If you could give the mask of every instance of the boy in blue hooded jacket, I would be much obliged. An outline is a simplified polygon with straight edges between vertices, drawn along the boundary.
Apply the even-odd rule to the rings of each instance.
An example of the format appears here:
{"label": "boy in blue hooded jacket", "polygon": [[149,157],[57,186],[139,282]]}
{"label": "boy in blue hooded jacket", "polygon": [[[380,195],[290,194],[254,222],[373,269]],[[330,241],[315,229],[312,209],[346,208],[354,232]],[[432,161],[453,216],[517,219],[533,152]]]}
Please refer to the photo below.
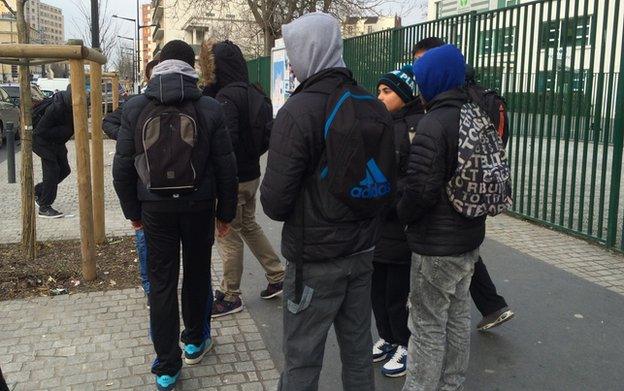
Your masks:
{"label": "boy in blue hooded jacket", "polygon": [[408,348],[408,371],[404,390],[461,390],[468,364],[470,323],[469,288],[475,264],[479,257],[479,248],[485,236],[485,217],[468,219],[456,211],[448,200],[445,189],[457,166],[461,106],[469,100],[462,88],[465,78],[465,59],[454,45],[445,45],[428,51],[414,65],[414,74],[427,110],[424,118],[419,122],[410,149],[405,189],[397,206],[398,215],[407,226],[406,232],[412,256],[409,328],[412,334]]}

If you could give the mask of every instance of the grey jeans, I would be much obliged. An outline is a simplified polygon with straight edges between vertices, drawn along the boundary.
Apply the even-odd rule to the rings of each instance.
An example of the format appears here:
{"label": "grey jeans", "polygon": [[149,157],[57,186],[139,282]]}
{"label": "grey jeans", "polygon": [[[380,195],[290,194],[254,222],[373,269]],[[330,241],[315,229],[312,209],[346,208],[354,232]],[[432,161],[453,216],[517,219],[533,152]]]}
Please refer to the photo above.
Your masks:
{"label": "grey jeans", "polygon": [[373,251],[347,257],[318,263],[304,263],[303,268],[304,296],[299,307],[293,302],[295,294],[295,264],[289,262],[286,267],[283,298],[284,302],[283,321],[284,330],[283,347],[285,358],[284,370],[280,379],[278,391],[317,391],[322,364],[327,335],[332,323],[336,332],[341,357],[343,390],[350,391],[367,391],[374,390],[374,381],[371,354],[372,347],[371,324],[371,284]]}
{"label": "grey jeans", "polygon": [[408,372],[403,391],[462,390],[469,359],[470,325],[470,313],[469,288],[475,264],[479,257],[479,248],[458,256],[446,257],[424,256],[413,253],[411,275],[411,290],[408,302],[410,309],[408,324],[411,334],[408,350]]}

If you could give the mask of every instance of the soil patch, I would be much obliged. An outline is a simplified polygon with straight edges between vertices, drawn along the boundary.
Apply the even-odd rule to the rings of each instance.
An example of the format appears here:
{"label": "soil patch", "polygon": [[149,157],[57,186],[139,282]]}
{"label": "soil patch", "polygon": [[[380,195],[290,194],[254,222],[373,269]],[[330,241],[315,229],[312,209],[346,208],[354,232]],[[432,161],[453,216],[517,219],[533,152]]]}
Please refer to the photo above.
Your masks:
{"label": "soil patch", "polygon": [[139,267],[133,236],[120,238],[109,238],[107,243],[97,247],[97,277],[95,281],[87,282],[82,280],[80,242],[76,240],[53,241],[39,242],[37,258],[33,261],[27,261],[24,257],[20,244],[0,244],[0,300],[5,300],[62,294],[130,288],[140,286]]}

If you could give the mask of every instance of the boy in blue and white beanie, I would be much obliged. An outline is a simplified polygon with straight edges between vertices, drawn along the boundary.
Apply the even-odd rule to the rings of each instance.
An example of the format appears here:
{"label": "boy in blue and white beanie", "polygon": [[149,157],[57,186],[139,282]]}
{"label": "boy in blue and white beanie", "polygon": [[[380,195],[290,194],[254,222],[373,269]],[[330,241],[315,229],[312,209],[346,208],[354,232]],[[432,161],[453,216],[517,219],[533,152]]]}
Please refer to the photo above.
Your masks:
{"label": "boy in blue and white beanie", "polygon": [[405,65],[402,69],[393,71],[382,76],[377,83],[378,97],[386,106],[389,112],[395,112],[401,109],[401,108],[415,99],[416,83],[411,65]]}

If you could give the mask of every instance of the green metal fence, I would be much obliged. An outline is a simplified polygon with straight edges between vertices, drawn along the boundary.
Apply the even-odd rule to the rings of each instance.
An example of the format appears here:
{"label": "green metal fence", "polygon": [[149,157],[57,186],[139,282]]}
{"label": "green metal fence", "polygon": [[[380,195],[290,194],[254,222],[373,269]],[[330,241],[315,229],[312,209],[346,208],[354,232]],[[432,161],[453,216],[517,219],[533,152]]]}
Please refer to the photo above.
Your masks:
{"label": "green metal fence", "polygon": [[345,61],[360,83],[373,92],[380,75],[411,62],[411,47],[422,38],[437,36],[459,47],[476,70],[480,84],[499,90],[506,97],[509,107],[511,136],[507,149],[513,173],[514,214],[605,244],[609,247],[624,251],[623,221],[624,191],[621,179],[624,123],[624,84],[620,77],[624,69],[622,54],[624,50],[624,8],[619,0],[541,0],[481,13],[469,13],[345,40],[344,49]]}
{"label": "green metal fence", "polygon": [[248,61],[247,64],[250,81],[252,83],[257,83],[263,88],[266,93],[270,95],[270,66],[271,60],[269,55],[265,57],[260,57],[253,60]]}

